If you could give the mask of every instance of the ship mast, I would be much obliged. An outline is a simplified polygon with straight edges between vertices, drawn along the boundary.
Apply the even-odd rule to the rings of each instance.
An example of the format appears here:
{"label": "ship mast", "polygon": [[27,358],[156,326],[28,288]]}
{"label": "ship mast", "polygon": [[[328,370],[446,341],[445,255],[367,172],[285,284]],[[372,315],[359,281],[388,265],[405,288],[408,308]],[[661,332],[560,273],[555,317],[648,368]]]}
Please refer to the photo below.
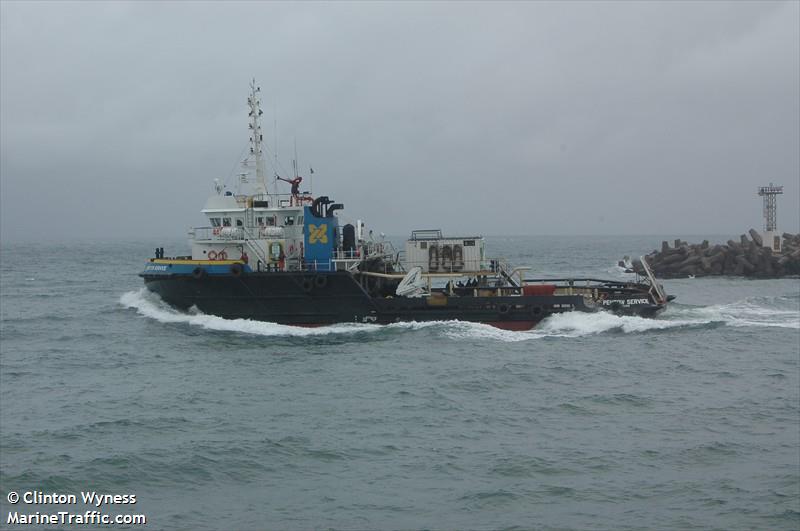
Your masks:
{"label": "ship mast", "polygon": [[262,152],[263,135],[261,130],[260,121],[260,117],[263,113],[260,107],[260,102],[258,95],[261,89],[255,83],[255,78],[250,82],[251,93],[247,100],[250,110],[249,114],[250,118],[249,128],[251,132],[250,141],[250,157],[255,159],[256,171],[256,182],[260,192],[264,194],[268,193],[265,177],[264,162]]}

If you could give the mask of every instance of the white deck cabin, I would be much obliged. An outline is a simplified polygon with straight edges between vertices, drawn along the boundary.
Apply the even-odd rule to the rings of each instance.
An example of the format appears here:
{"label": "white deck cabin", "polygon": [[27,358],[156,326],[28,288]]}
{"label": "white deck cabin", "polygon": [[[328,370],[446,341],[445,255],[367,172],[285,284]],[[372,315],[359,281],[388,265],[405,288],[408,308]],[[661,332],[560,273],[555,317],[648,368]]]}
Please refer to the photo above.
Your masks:
{"label": "white deck cabin", "polygon": [[195,228],[189,233],[193,260],[241,259],[245,255],[252,270],[299,270],[302,264],[303,246],[304,205],[311,202],[310,196],[302,196],[300,201],[295,201],[289,196],[257,194],[253,195],[234,195],[228,192],[210,196],[201,212],[208,218],[208,226]]}

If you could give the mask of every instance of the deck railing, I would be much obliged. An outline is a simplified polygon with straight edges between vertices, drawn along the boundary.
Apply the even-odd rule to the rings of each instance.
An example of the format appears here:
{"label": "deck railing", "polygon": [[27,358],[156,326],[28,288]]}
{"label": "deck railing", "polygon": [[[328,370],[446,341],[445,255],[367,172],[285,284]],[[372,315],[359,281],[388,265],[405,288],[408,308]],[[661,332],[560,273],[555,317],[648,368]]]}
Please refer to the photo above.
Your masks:
{"label": "deck railing", "polygon": [[243,207],[250,208],[257,208],[294,207],[309,205],[313,202],[314,198],[309,192],[302,192],[296,197],[291,194],[266,194],[244,195],[234,195],[236,202]]}
{"label": "deck railing", "polygon": [[[387,240],[363,242],[357,249],[351,250],[335,249],[330,260],[301,262],[295,265],[297,269],[305,271],[333,271],[345,269],[350,270],[359,263],[375,258],[383,258],[381,271],[372,271],[388,274],[404,273],[418,265],[428,270],[429,261],[406,261],[404,251],[398,252],[391,242]],[[243,227],[195,227],[189,231],[190,237],[196,241],[217,242],[221,243],[234,242],[242,242],[248,244],[255,240],[275,238],[276,235],[261,235],[258,229],[250,229]],[[512,270],[504,258],[484,258],[480,262],[478,271],[464,266],[466,264],[453,262],[440,264],[438,268],[428,272],[438,274],[472,276],[476,274],[488,275],[493,274],[510,276]],[[254,245],[247,245],[255,256],[264,263],[270,263],[266,256],[256,249]]]}

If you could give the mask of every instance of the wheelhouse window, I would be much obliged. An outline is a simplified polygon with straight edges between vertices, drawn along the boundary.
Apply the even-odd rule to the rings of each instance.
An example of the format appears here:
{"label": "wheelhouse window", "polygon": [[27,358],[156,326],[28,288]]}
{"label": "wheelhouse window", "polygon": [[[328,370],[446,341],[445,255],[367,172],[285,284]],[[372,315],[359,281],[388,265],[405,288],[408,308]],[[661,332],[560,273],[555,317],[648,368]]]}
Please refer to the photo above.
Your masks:
{"label": "wheelhouse window", "polygon": [[227,217],[223,217],[225,218],[222,218],[222,226],[226,227],[230,227],[231,225],[231,218]]}
{"label": "wheelhouse window", "polygon": [[221,218],[217,217],[213,217],[209,219],[212,227],[217,227],[221,226]]}
{"label": "wheelhouse window", "polygon": [[243,220],[240,218],[236,218],[235,222],[237,227],[243,227]]}
{"label": "wheelhouse window", "polygon": [[273,216],[267,217],[265,218],[266,224],[266,226],[275,226],[276,224],[276,218],[273,214]]}
{"label": "wheelhouse window", "polygon": [[264,224],[264,218],[262,217],[257,217],[257,223],[259,226],[263,226]]}
{"label": "wheelhouse window", "polygon": [[285,220],[285,224],[286,226],[290,226],[294,225],[294,216],[286,216]]}

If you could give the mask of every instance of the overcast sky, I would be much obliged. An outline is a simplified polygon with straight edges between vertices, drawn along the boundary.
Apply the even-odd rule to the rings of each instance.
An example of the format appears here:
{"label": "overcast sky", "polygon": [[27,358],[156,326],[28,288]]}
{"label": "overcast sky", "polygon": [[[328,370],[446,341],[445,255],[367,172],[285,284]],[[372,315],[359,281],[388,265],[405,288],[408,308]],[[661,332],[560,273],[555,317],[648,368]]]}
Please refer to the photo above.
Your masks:
{"label": "overcast sky", "polygon": [[295,141],[302,175],[314,166],[314,191],[345,203],[345,219],[364,218],[377,230],[399,235],[420,227],[489,234],[738,234],[763,223],[756,187],[774,182],[786,188],[779,200],[779,230],[800,231],[800,2],[468,2],[281,3],[273,2],[4,2],[0,3],[0,236],[5,242],[41,238],[149,238],[181,236],[189,226],[204,224],[200,210],[213,188],[213,179],[235,177],[248,137],[246,99],[251,76],[262,86],[265,137],[273,148],[273,120],[277,111],[279,157],[283,168],[290,168]]}

